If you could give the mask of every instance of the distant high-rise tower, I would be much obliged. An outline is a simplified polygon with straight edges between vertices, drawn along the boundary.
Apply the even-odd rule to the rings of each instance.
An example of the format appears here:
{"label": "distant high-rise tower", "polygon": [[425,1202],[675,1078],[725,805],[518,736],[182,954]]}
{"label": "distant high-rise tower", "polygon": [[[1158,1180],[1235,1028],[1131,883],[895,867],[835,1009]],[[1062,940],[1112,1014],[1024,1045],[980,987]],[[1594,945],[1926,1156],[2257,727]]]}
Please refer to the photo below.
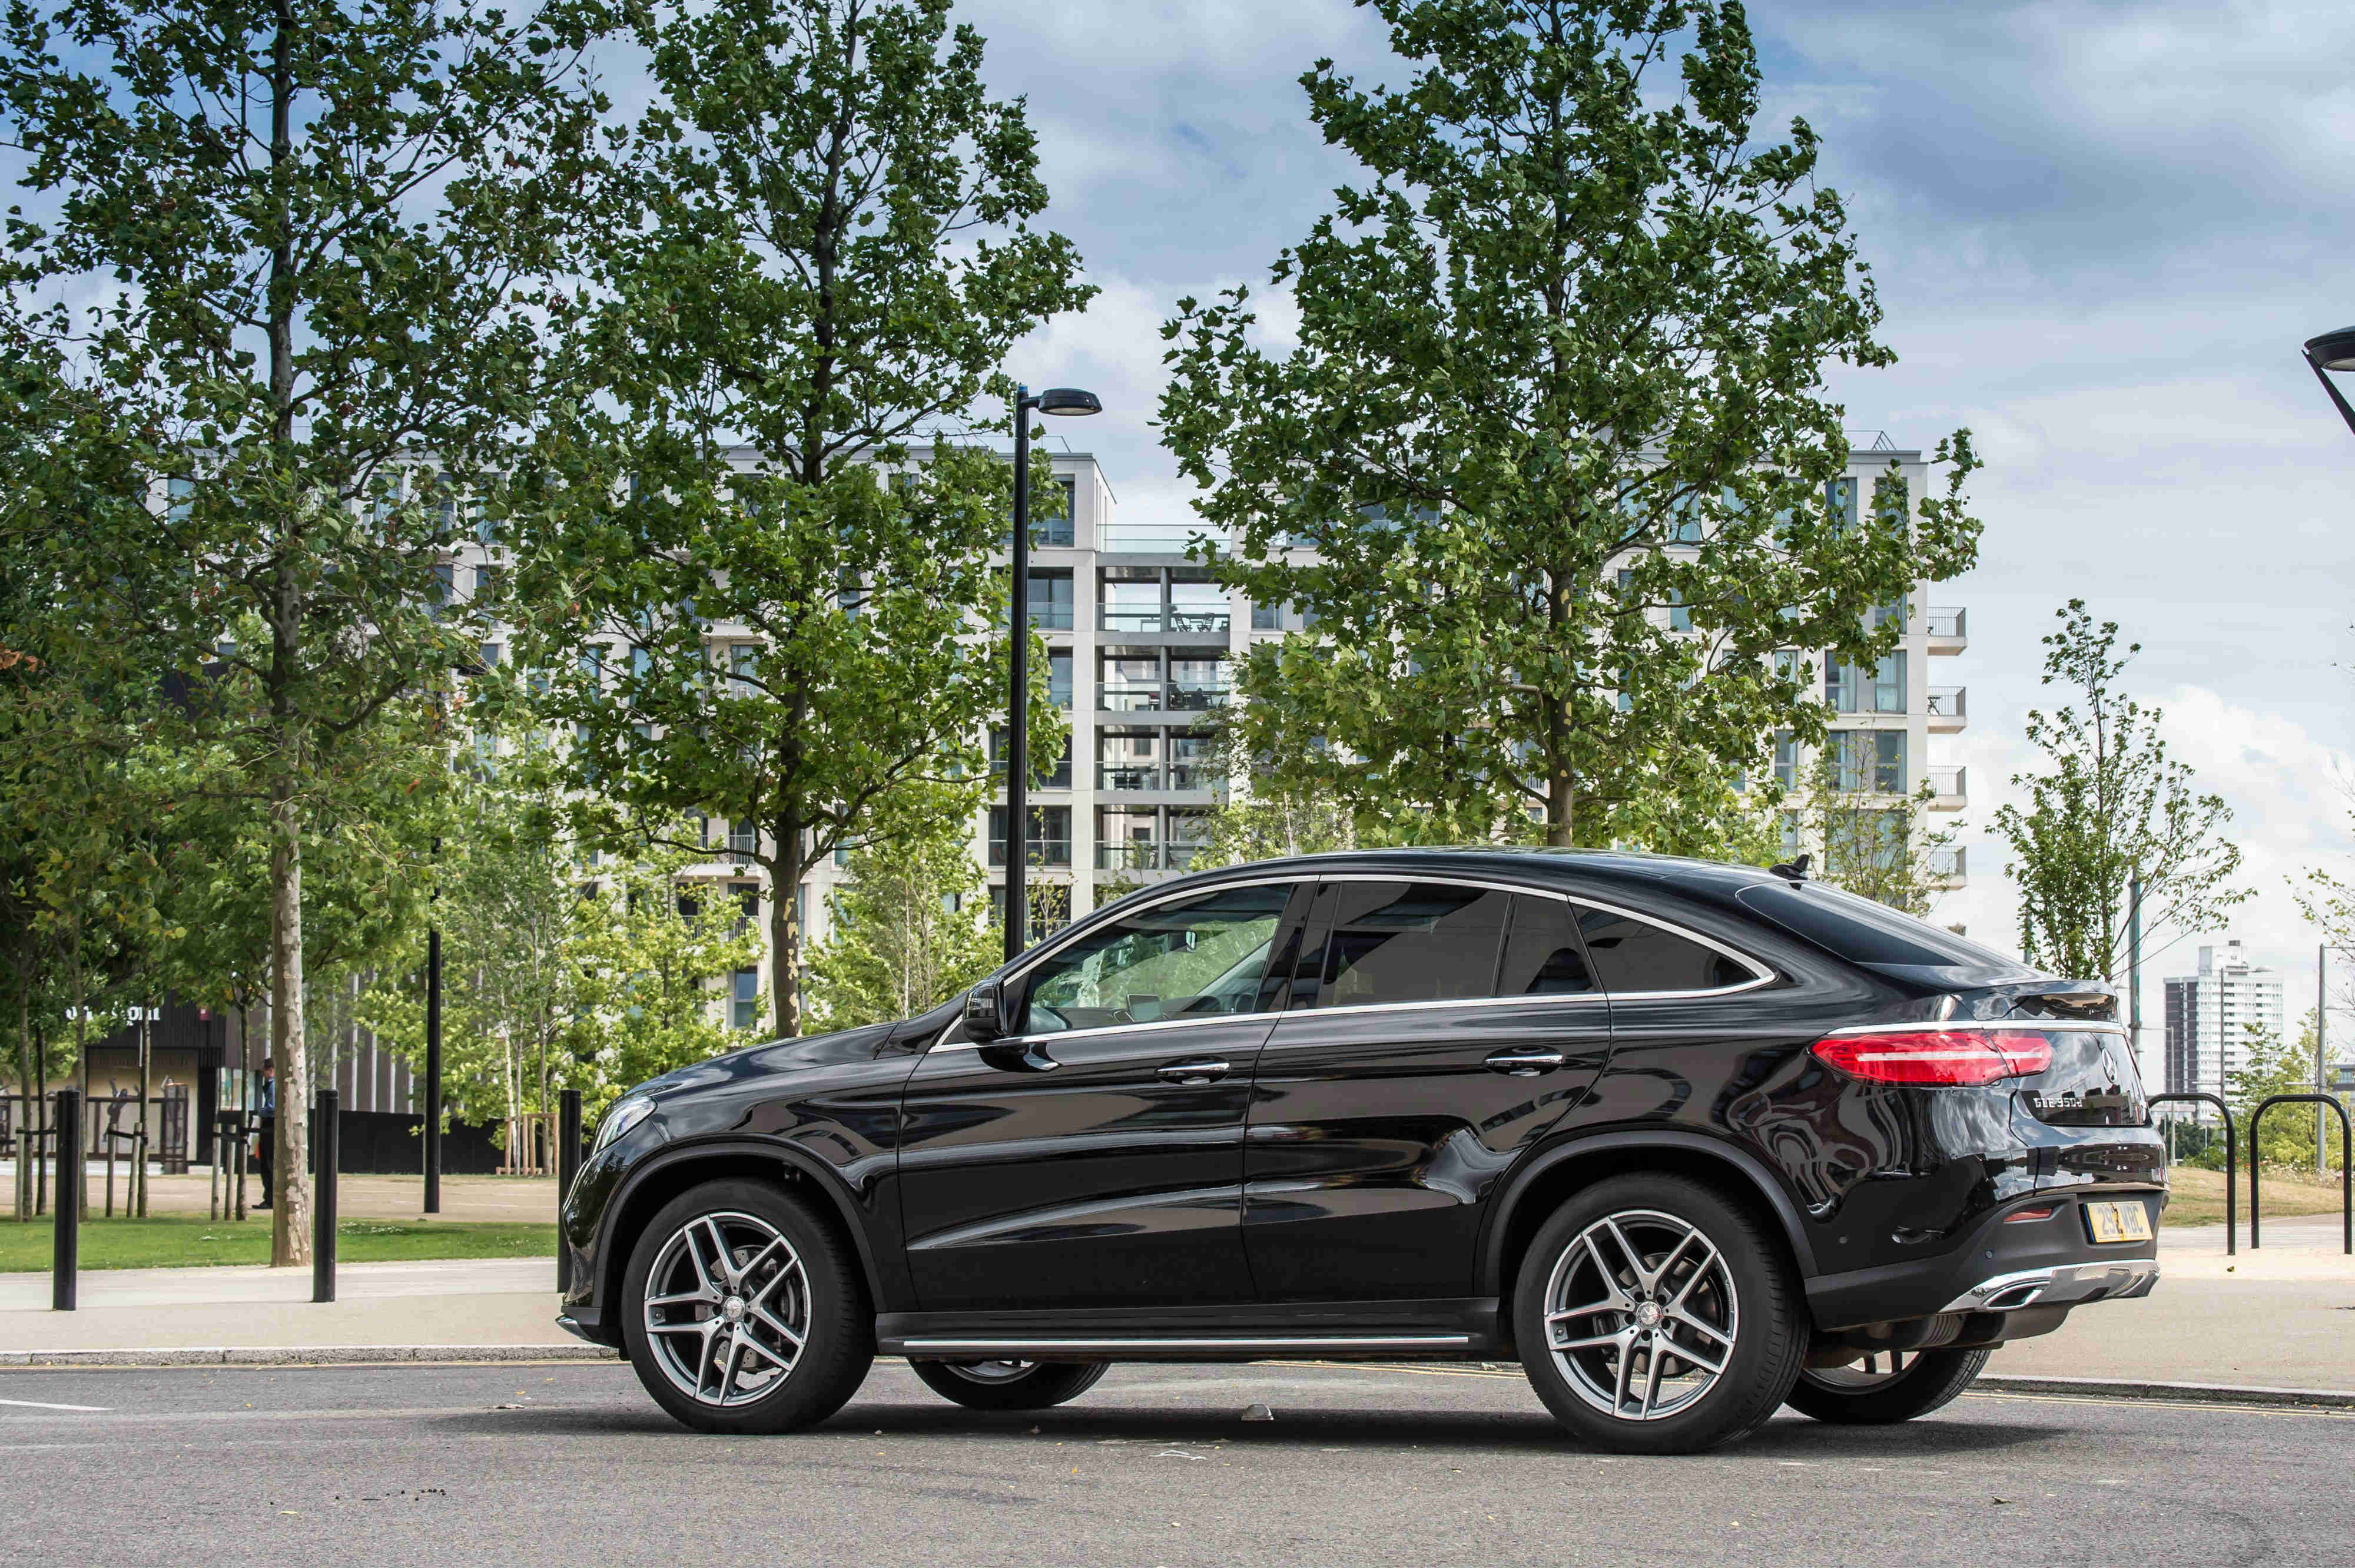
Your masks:
{"label": "distant high-rise tower", "polygon": [[2167,1092],[2225,1094],[2232,1073],[2243,1064],[2248,1026],[2279,1036],[2285,1015],[2283,979],[2274,968],[2249,961],[2238,938],[2228,941],[2221,955],[2213,946],[2199,947],[2196,974],[2165,979],[2165,1082]]}

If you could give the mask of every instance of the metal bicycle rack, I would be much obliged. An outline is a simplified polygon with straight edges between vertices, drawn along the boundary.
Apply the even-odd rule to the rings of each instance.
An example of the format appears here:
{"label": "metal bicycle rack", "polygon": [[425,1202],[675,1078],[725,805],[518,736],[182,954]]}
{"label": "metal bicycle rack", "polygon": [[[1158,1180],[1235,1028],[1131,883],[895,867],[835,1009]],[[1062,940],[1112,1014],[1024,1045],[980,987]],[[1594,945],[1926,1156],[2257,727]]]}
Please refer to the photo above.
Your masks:
{"label": "metal bicycle rack", "polygon": [[2252,1171],[2251,1231],[2253,1251],[2260,1247],[2259,1230],[2261,1217],[2259,1135],[2262,1115],[2276,1105],[2289,1104],[2312,1104],[2328,1106],[2339,1120],[2342,1136],[2342,1253],[2355,1256],[2355,1159],[2350,1159],[2350,1153],[2355,1153],[2355,1134],[2345,1107],[2330,1095],[2310,1093],[2271,1095],[2254,1108],[2250,1119],[2250,1145]]}
{"label": "metal bicycle rack", "polygon": [[[2227,1256],[2236,1253],[2236,1199],[2237,1179],[2236,1161],[2237,1132],[2235,1120],[2229,1105],[2218,1095],[2201,1093],[2171,1093],[2147,1097],[2146,1103],[2148,1107],[2164,1103],[2200,1103],[2214,1106],[2222,1118],[2226,1134],[2225,1153],[2225,1221],[2227,1229]],[[2255,1244],[2254,1195],[2253,1191],[2253,1248]]]}

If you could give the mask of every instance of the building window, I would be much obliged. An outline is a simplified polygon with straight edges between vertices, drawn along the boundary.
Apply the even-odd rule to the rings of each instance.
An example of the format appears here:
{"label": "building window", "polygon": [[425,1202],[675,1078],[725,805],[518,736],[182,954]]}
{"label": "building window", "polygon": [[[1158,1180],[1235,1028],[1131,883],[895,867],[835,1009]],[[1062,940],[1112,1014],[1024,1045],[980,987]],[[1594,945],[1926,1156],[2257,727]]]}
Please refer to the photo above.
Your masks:
{"label": "building window", "polygon": [[1859,485],[1858,479],[1851,476],[1834,479],[1828,483],[1826,496],[1827,505],[1838,528],[1853,528],[1858,520],[1858,499]]}
{"label": "building window", "polygon": [[1826,701],[1838,712],[1902,713],[1905,709],[1905,660],[1902,650],[1884,656],[1871,667],[1848,663],[1835,658],[1827,660],[1825,681]]}
{"label": "building window", "polygon": [[1152,635],[1163,630],[1164,589],[1161,571],[1156,568],[1101,568],[1099,629],[1107,632]]}
{"label": "building window", "polygon": [[1172,711],[1200,711],[1224,706],[1231,690],[1228,659],[1224,655],[1206,656],[1172,656],[1170,663],[1168,706]]}
{"label": "building window", "polygon": [[1174,578],[1170,584],[1167,626],[1170,632],[1224,637],[1230,629],[1231,613],[1227,591],[1215,581],[1189,577]]}
{"label": "building window", "polygon": [[[1042,779],[1038,780],[1037,787],[1058,789],[1071,788],[1072,770],[1071,739],[1067,732],[1060,754],[1053,769]],[[989,760],[993,777],[1002,781],[1007,772],[1009,732],[1002,729],[992,729],[989,741]],[[1033,757],[1035,779],[1035,752]]]}
{"label": "building window", "polygon": [[757,852],[758,836],[756,825],[749,819],[740,819],[731,823],[729,832],[728,849],[732,856],[741,859],[750,859]]}
{"label": "building window", "polygon": [[1849,794],[1902,795],[1906,789],[1905,731],[1894,730],[1836,731],[1830,732],[1838,791]]}
{"label": "building window", "polygon": [[192,512],[196,483],[193,478],[186,476],[171,476],[166,483],[167,502],[166,516],[169,521],[176,524],[187,521]]}
{"label": "building window", "polygon": [[[1033,806],[1028,809],[1029,828],[1026,848],[1026,865],[1067,868],[1071,863],[1071,808],[1067,806]],[[988,864],[1006,865],[1007,813],[1008,807],[1001,804],[990,807],[988,848]]]}
{"label": "building window", "polygon": [[1777,732],[1774,739],[1774,775],[1777,784],[1786,792],[1796,787],[1797,751],[1795,737],[1789,732]]}
{"label": "building window", "polygon": [[1099,677],[1099,706],[1107,711],[1158,712],[1163,707],[1161,664],[1158,655],[1118,655],[1100,654]]}
{"label": "building window", "polygon": [[1212,818],[1210,812],[1170,806],[1166,813],[1165,856],[1167,865],[1174,869],[1183,869],[1189,866],[1208,840]]}
{"label": "building window", "polygon": [[1107,792],[1153,792],[1163,787],[1160,757],[1162,735],[1158,731],[1098,731],[1096,789]]}
{"label": "building window", "polygon": [[1097,807],[1096,819],[1096,868],[1103,870],[1142,871],[1160,869],[1158,812],[1153,808]]}
{"label": "building window", "polygon": [[730,1026],[735,1029],[749,1030],[756,1027],[758,1019],[758,973],[756,969],[745,968],[733,971],[730,1006]]}
{"label": "building window", "polygon": [[1073,574],[1069,571],[1032,571],[1028,575],[1028,613],[1030,625],[1042,630],[1071,630],[1073,624]]}
{"label": "building window", "polygon": [[1050,649],[1048,656],[1049,690],[1050,701],[1059,709],[1070,711],[1073,705],[1073,667],[1071,652],[1067,649]]}

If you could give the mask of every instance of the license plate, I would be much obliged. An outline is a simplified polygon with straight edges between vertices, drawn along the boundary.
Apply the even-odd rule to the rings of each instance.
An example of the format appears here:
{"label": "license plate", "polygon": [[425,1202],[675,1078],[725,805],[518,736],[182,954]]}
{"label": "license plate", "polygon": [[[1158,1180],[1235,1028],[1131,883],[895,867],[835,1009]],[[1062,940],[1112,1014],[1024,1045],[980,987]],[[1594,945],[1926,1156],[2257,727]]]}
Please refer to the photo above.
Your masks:
{"label": "license plate", "polygon": [[2116,1243],[2149,1241],[2152,1235],[2147,1205],[2138,1201],[2086,1202],[2083,1207],[2091,1241],[2095,1243]]}

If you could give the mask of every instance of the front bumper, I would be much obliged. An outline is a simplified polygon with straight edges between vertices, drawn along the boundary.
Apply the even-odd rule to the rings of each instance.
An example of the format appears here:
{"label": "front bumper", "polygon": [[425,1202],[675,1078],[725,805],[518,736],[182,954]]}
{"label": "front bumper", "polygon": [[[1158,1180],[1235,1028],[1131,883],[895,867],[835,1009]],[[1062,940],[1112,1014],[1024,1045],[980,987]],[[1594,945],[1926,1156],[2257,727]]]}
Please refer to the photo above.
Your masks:
{"label": "front bumper", "polygon": [[[2033,1307],[2065,1307],[2147,1295],[2158,1278],[2156,1233],[2162,1192],[2113,1188],[2062,1193],[2046,1190],[2003,1206],[1971,1232],[1963,1244],[1918,1260],[1819,1276],[1806,1283],[1809,1307],[1819,1329],[1832,1330],[1956,1312],[2007,1311]],[[2094,1243],[2090,1240],[2081,1206],[2083,1201],[2140,1199],[2148,1206],[2154,1238],[2133,1243]],[[2009,1223],[2015,1213],[2048,1206],[2056,1210],[2049,1220]]]}

